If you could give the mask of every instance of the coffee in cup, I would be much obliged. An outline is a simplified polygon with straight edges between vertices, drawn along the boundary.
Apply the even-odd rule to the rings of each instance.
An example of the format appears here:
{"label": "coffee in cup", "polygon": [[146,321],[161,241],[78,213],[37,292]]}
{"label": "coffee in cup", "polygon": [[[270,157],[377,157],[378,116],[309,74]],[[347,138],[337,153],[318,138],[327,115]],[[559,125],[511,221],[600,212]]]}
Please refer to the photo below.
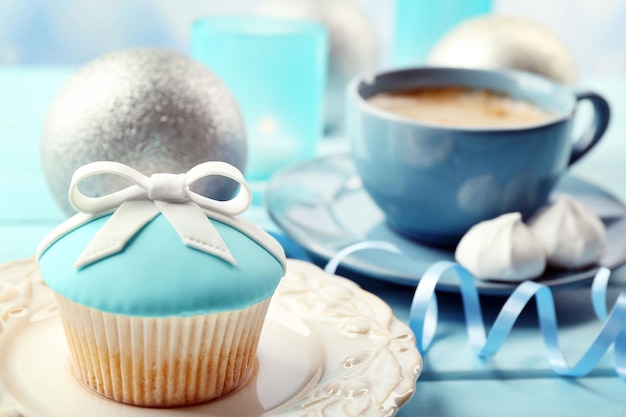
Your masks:
{"label": "coffee in cup", "polygon": [[490,127],[499,126],[503,127],[520,126],[542,123],[553,117],[551,113],[544,111],[527,101],[515,100],[503,93],[484,89],[477,90],[461,86],[445,86],[380,92],[370,97],[366,100],[380,109],[396,113],[421,123],[461,127]]}
{"label": "coffee in cup", "polygon": [[[588,152],[600,139],[608,126],[610,111],[607,101],[595,92],[569,89],[552,80],[534,74],[510,70],[420,67],[363,74],[352,80],[347,91],[346,131],[356,169],[366,190],[385,215],[392,228],[409,237],[430,243],[454,245],[473,224],[516,210],[526,217],[545,204],[553,190],[568,167]],[[482,91],[493,92],[505,101],[512,100],[515,108],[520,102],[546,114],[545,119],[519,124],[509,121],[501,125],[482,122],[468,127],[466,110],[457,110],[458,97]],[[403,95],[406,91],[427,91],[434,97],[453,94],[452,107],[437,112],[445,116],[456,115],[455,123],[448,125],[437,121],[433,116],[426,121],[413,119],[397,112],[382,109],[370,101],[379,93]],[[572,130],[575,113],[580,101],[588,101],[593,107],[593,119],[579,138],[572,138]]]}

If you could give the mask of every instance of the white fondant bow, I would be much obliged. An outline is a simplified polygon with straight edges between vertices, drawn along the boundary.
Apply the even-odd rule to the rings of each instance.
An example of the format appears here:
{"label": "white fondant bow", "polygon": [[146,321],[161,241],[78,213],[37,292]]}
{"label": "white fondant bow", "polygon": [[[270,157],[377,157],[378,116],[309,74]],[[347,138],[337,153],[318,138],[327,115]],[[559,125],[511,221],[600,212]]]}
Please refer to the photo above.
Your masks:
{"label": "white fondant bow", "polygon": [[[132,237],[145,225],[160,213],[168,220],[186,245],[219,257],[232,264],[236,263],[230,251],[214,226],[203,210],[207,210],[228,216],[234,216],[242,213],[249,207],[251,200],[251,192],[241,172],[233,166],[223,162],[213,161],[199,164],[184,174],[154,174],[150,178],[121,163],[104,161],[84,165],[78,169],[72,178],[69,193],[69,200],[76,210],[88,214],[99,214],[115,209],[114,213],[94,237],[75,263],[76,268],[84,266],[121,251]],[[229,178],[239,183],[240,187],[236,196],[229,200],[222,201],[211,199],[191,191],[190,187],[194,182],[210,176],[221,176]],[[78,188],[79,183],[89,177],[101,174],[111,174],[120,176],[130,181],[133,185],[119,191],[100,197],[87,197]]]}

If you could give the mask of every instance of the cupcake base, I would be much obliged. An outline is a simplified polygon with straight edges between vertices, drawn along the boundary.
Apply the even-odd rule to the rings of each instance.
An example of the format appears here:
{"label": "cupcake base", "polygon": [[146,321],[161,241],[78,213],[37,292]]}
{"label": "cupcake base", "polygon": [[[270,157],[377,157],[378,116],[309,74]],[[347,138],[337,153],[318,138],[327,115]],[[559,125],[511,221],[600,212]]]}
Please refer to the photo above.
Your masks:
{"label": "cupcake base", "polygon": [[263,323],[271,297],[244,310],[186,317],[146,318],[112,314],[94,310],[57,295],[57,302],[61,315],[76,376],[85,385],[96,393],[116,401],[144,407],[176,407],[201,403],[220,397],[237,388],[246,378],[254,362]]}

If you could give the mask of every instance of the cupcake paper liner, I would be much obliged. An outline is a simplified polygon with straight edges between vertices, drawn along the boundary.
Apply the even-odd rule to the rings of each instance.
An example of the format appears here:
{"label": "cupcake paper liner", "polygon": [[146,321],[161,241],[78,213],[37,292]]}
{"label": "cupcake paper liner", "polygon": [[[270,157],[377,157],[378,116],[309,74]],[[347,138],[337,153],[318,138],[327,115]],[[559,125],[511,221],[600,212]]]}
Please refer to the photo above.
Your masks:
{"label": "cupcake paper liner", "polygon": [[77,378],[90,389],[110,399],[130,404],[148,407],[170,407],[197,404],[222,396],[238,387],[246,378],[254,362],[263,323],[271,298],[241,310],[203,315],[184,317],[149,318],[119,315],[94,310],[57,295],[57,300]]}

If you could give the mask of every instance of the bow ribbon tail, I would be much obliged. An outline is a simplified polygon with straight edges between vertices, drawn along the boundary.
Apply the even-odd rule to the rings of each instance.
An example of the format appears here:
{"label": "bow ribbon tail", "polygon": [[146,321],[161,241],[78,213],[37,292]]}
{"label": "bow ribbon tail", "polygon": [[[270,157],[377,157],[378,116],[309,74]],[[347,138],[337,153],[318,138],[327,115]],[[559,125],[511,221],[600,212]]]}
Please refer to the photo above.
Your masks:
{"label": "bow ribbon tail", "polygon": [[215,227],[204,212],[200,206],[193,202],[179,203],[171,203],[163,201],[154,201],[154,204],[167,219],[177,232],[185,245],[214,255],[228,262],[233,265],[236,265],[236,261]]}
{"label": "bow ribbon tail", "polygon": [[128,201],[124,203],[115,211],[111,217],[96,234],[74,264],[74,267],[79,268],[119,252],[124,248],[129,240],[142,228],[159,214],[159,208],[155,206],[152,201],[138,200],[136,201]]}

